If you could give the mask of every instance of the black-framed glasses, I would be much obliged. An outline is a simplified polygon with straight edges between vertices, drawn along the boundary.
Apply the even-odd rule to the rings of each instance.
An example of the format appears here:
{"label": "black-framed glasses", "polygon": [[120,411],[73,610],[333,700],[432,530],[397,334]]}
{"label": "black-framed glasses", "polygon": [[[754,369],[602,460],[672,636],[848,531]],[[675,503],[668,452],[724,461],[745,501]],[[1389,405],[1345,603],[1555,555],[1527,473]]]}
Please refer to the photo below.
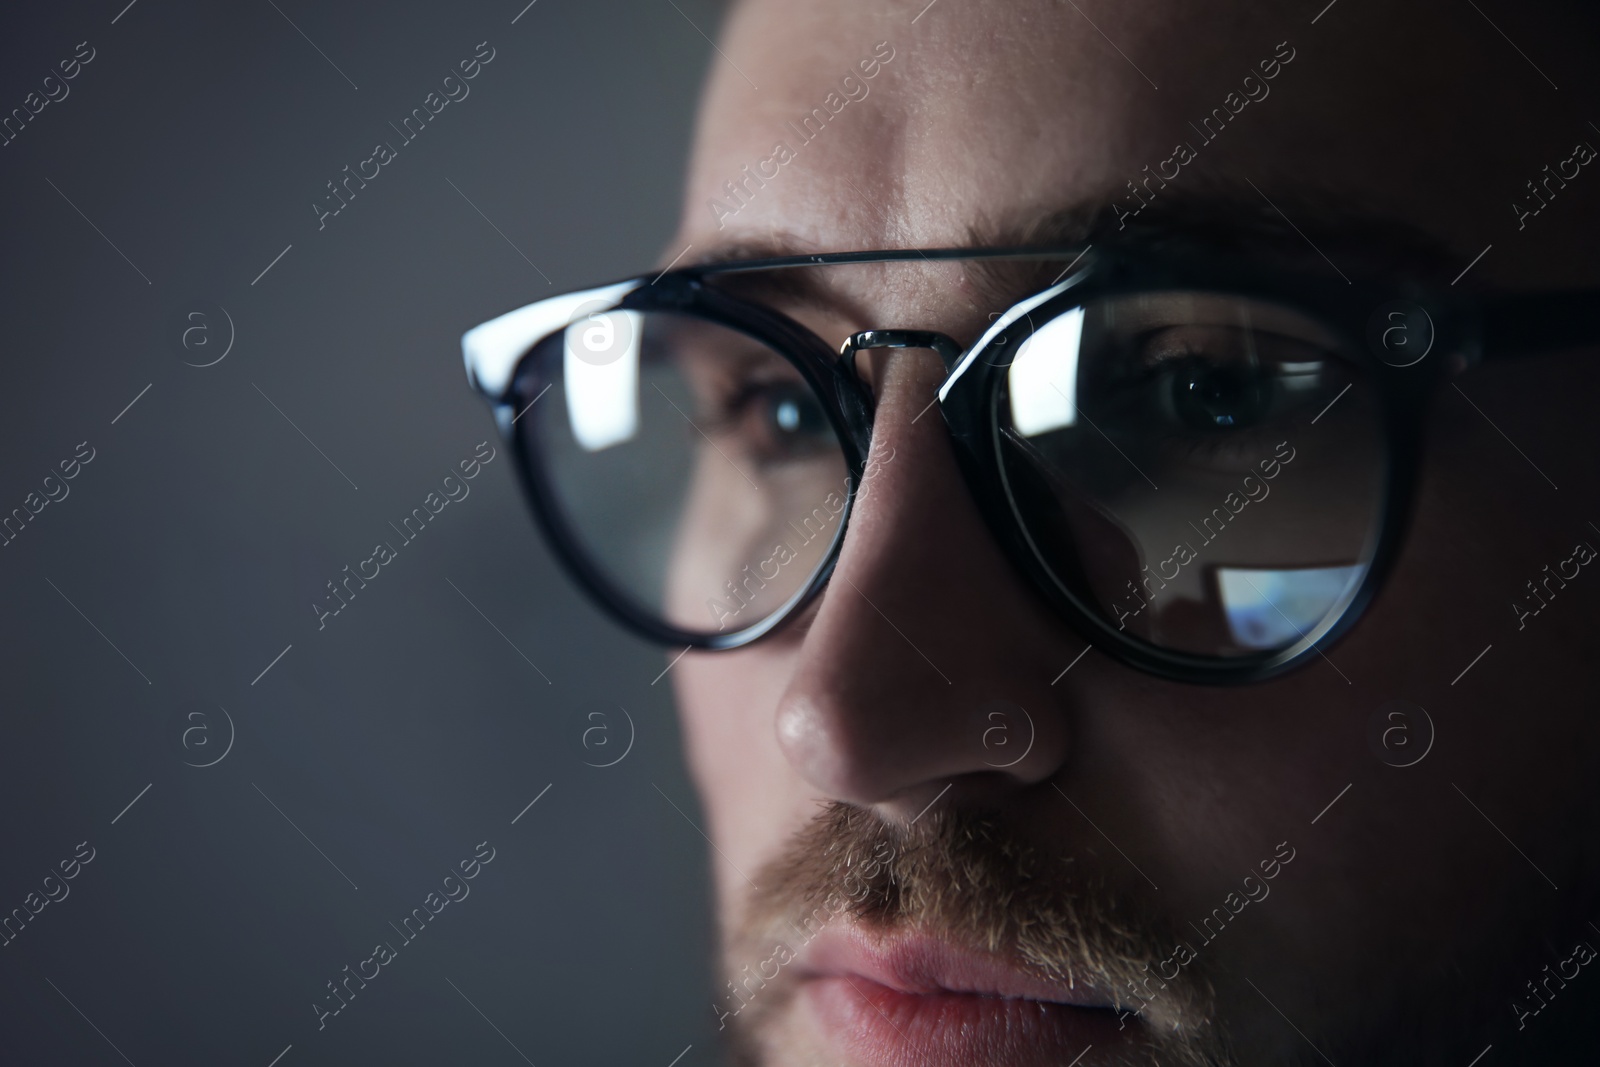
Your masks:
{"label": "black-framed glasses", "polygon": [[[972,495],[999,544],[1027,580],[1087,641],[1129,665],[1180,681],[1238,683],[1270,678],[1304,661],[1346,632],[1372,600],[1399,550],[1420,459],[1423,415],[1431,392],[1473,362],[1600,342],[1600,293],[1563,292],[1475,297],[1402,279],[1331,280],[1193,246],[1132,240],[1062,248],[923,249],[824,254],[690,267],[543,299],[478,326],[462,337],[469,379],[491,401],[533,509],[556,555],[604,609],[635,632],[667,644],[728,650],[761,638],[803,607],[827,584],[864,477],[913,460],[870,455],[874,399],[859,373],[858,352],[910,346],[936,351],[948,370],[936,401]],[[951,264],[993,276],[1040,279],[968,345],[927,329],[872,329],[818,294],[880,291],[890,272]]]}

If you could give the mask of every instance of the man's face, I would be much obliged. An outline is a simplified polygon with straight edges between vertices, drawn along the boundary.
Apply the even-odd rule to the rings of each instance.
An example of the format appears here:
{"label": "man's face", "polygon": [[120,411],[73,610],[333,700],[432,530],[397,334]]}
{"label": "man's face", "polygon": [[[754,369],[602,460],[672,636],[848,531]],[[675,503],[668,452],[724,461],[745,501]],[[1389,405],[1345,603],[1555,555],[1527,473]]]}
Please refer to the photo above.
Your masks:
{"label": "man's face", "polygon": [[[1585,654],[1600,577],[1546,586],[1537,618],[1513,610],[1580,541],[1599,546],[1591,352],[1471,369],[1430,410],[1422,482],[1404,552],[1381,597],[1347,638],[1290,676],[1251,687],[1196,687],[1156,680],[1089,650],[1007,563],[976,510],[939,417],[923,417],[944,372],[931,352],[900,350],[862,362],[877,399],[871,467],[826,594],[772,636],[740,652],[686,656],[672,672],[709,824],[727,974],[714,1009],[752,1060],[792,1063],[1466,1063],[1492,1042],[1503,1063],[1566,1039],[1600,987],[1578,942],[1600,946],[1592,854],[1596,684]],[[1497,29],[1469,5],[1399,12],[1354,0],[1290,15],[1254,7],[1053,2],[806,3],[748,0],[731,13],[707,90],[678,242],[699,258],[777,247],[796,252],[965,245],[989,236],[1027,238],[1032,220],[1095,203],[1160,221],[1167,201],[1215,206],[1207,228],[1224,231],[1244,203],[1300,240],[1306,267],[1339,277],[1338,260],[1385,262],[1388,248],[1328,219],[1369,216],[1432,234],[1450,252],[1444,283],[1491,245],[1459,285],[1592,286],[1600,176],[1582,172],[1536,202],[1526,183],[1600,134],[1568,106],[1583,96],[1584,59],[1563,8],[1537,9]],[[867,327],[936,329],[969,341],[1004,307],[958,265],[873,273],[817,326],[831,344]],[[1170,183],[1145,183],[1178,142],[1196,155]],[[1393,700],[1428,709],[1392,718]],[[1222,106],[1227,126],[1200,128]]]}

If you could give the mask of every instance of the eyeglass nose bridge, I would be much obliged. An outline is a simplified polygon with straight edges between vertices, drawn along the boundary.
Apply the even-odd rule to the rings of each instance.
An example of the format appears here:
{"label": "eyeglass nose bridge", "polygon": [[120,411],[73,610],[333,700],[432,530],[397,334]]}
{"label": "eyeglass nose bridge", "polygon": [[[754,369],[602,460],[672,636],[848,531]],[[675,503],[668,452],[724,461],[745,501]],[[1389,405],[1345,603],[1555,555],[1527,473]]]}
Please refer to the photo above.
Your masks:
{"label": "eyeglass nose bridge", "polygon": [[851,335],[840,347],[840,362],[853,368],[854,357],[858,351],[882,348],[923,348],[932,350],[940,356],[947,374],[953,371],[963,352],[961,346],[952,338],[936,331],[908,330],[868,330]]}

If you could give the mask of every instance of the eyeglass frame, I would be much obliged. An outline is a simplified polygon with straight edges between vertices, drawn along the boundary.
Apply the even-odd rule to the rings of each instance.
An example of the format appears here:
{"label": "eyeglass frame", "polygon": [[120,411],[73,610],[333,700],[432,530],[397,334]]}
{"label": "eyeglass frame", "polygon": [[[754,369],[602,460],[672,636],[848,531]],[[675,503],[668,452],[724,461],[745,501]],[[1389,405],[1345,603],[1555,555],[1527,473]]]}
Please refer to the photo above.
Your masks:
{"label": "eyeglass frame", "polygon": [[[490,403],[531,508],[551,550],[589,595],[618,623],[655,642],[712,651],[742,648],[767,635],[817,598],[831,577],[870,455],[874,399],[855,369],[855,354],[875,348],[926,348],[938,353],[947,371],[936,398],[970,493],[1004,553],[1059,616],[1091,644],[1126,665],[1176,682],[1228,685],[1262,682],[1296,668],[1344,636],[1365,613],[1392,569],[1408,529],[1428,401],[1450,378],[1481,361],[1540,354],[1600,343],[1600,289],[1467,294],[1401,277],[1334,280],[1265,266],[1260,261],[1190,243],[1103,240],[1075,245],[873,250],[762,258],[694,265],[558,294],[498,316],[462,335],[463,356],[470,382]],[[1349,346],[1375,385],[1385,452],[1381,497],[1367,570],[1342,604],[1291,645],[1224,658],[1164,648],[1119,628],[1057,579],[1006,495],[1000,420],[992,416],[994,391],[1038,316],[1042,324],[1097,297],[1176,289],[1272,300],[1307,313],[1355,343],[1370,335],[1379,310],[1397,304],[1424,312],[1432,333],[1424,356],[1403,364],[1379,357],[1375,344]],[[555,487],[540,464],[525,459],[533,443],[519,422],[544,391],[518,412],[516,390],[524,362],[543,342],[584,316],[612,311],[671,312],[707,319],[760,341],[794,366],[827,414],[848,470],[847,494],[834,540],[807,583],[767,617],[737,631],[711,634],[677,629],[617,590],[566,522]],[[937,331],[898,329],[857,331],[835,350],[808,328],[779,310],[706,284],[717,277],[792,268],[897,262],[1072,258],[1055,283],[1011,305],[968,347]]]}

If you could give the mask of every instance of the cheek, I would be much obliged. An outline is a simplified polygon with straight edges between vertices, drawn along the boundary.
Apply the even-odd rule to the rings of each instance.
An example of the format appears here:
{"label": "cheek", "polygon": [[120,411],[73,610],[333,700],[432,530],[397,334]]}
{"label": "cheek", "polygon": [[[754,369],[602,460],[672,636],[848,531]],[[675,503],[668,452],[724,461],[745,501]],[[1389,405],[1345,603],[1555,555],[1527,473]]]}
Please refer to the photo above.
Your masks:
{"label": "cheek", "polygon": [[812,809],[811,794],[779,750],[774,730],[774,712],[791,672],[787,643],[780,636],[764,642],[760,648],[735,652],[689,654],[671,672],[684,737],[687,760],[706,820],[705,830],[728,861],[711,852],[712,877],[723,901],[750,889],[730,863],[759,883],[755,869],[778,852]]}

